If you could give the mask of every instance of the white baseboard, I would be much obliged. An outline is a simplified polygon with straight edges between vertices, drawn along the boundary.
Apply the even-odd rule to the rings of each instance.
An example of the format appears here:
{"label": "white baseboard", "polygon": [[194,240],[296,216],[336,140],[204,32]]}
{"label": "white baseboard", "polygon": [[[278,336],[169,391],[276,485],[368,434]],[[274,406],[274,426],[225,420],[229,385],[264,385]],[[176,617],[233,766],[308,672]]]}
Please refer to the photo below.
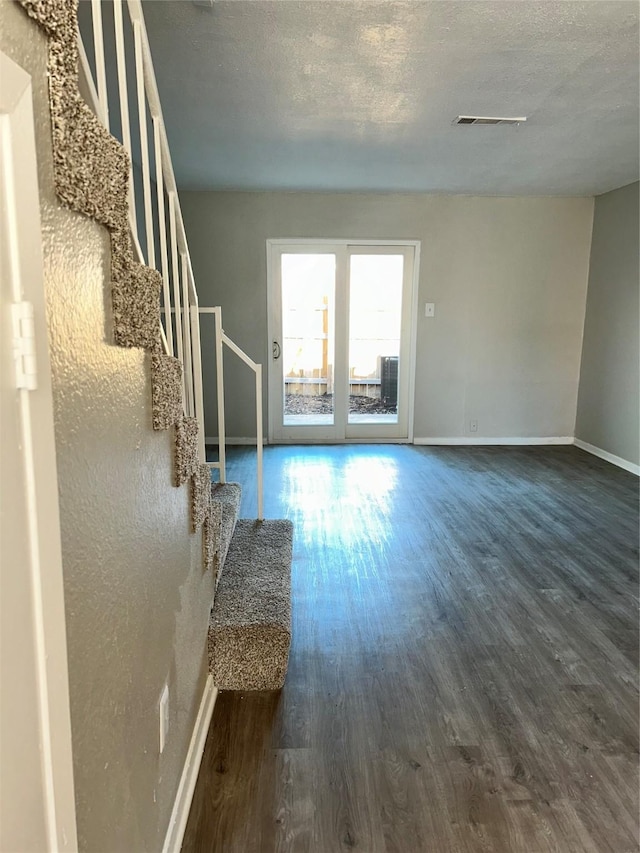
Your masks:
{"label": "white baseboard", "polygon": [[218,688],[214,686],[211,673],[207,678],[194,728],[186,757],[164,843],[161,853],[180,853],[198,774],[208,731],[218,692]]}
{"label": "white baseboard", "polygon": [[640,477],[640,466],[602,449],[575,437],[574,444],[581,449]]}
{"label": "white baseboard", "polygon": [[[255,437],[239,437],[227,436],[225,441],[226,445],[251,445],[255,446],[257,442]],[[218,437],[210,436],[205,436],[205,445],[218,445]],[[263,444],[265,445],[269,444],[267,438],[263,438]]]}
{"label": "white baseboard", "polygon": [[571,445],[575,442],[572,436],[528,437],[493,437],[462,436],[458,437],[421,437],[414,438],[414,445],[471,446],[479,446],[512,445],[520,446],[537,445]]}
{"label": "white baseboard", "polygon": [[409,444],[412,442],[407,438],[358,438],[334,439],[336,438],[324,439],[317,438],[309,439],[274,439],[270,442],[272,446],[281,445],[341,445],[345,446],[363,444],[371,445],[392,444]]}

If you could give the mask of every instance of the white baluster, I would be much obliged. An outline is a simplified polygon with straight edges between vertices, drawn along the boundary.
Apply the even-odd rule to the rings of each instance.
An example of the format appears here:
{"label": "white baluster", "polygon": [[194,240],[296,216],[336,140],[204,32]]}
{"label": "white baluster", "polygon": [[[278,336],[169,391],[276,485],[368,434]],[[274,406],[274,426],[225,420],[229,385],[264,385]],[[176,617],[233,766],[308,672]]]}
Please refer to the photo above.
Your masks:
{"label": "white baluster", "polygon": [[184,365],[184,374],[186,398],[186,405],[187,413],[191,418],[195,415],[192,360],[191,336],[190,332],[189,289],[187,258],[186,254],[181,253],[181,263],[183,318]]}
{"label": "white baluster", "polygon": [[162,152],[160,132],[160,118],[153,116],[154,143],[156,168],[157,202],[158,209],[160,252],[163,282],[164,310],[166,333],[170,356],[174,354],[174,348],[172,322],[171,301],[169,285],[169,275],[166,230],[164,187],[162,163]]}
{"label": "white baluster", "polygon": [[[175,316],[176,346],[176,354],[184,368],[184,360],[182,327],[181,299],[180,288],[180,275],[177,238],[176,229],[176,213],[175,209],[176,201],[176,192],[169,192],[169,199],[170,236],[172,257],[173,289]],[[183,396],[184,394],[184,381],[183,383]]]}
{"label": "white baluster", "polygon": [[135,57],[136,80],[142,168],[144,200],[147,252],[147,265],[155,269],[155,248],[151,191],[150,165],[147,126],[146,101],[144,78],[144,70],[141,35],[141,25],[139,21],[133,21]]}
{"label": "white baluster", "polygon": [[109,129],[109,119],[108,98],[104,50],[104,43],[101,0],[92,0],[92,18],[94,42],[98,99],[101,112],[100,118],[108,131]]}
{"label": "white baluster", "polygon": [[122,7],[122,0],[113,0],[114,22],[119,95],[122,132],[122,141],[131,161],[129,197],[130,215],[132,230],[137,241],[137,220],[136,216],[132,153],[128,97],[126,63]]}

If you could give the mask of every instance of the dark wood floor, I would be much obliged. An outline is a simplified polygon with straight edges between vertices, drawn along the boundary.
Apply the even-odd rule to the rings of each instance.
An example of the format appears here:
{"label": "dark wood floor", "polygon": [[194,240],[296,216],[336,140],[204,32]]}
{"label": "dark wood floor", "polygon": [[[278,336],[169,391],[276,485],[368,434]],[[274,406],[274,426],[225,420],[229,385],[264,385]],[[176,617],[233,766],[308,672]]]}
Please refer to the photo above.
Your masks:
{"label": "dark wood floor", "polygon": [[[340,446],[336,447],[273,447],[266,449],[266,515],[290,517],[295,523],[293,641],[288,678],[281,694],[219,694],[184,842],[183,851],[331,853],[356,850],[362,853],[477,853],[547,853],[632,853],[638,849],[638,620],[638,478],[573,448],[416,448],[408,446]],[[247,483],[244,515],[254,512],[255,496],[251,491],[254,454],[248,449],[231,452],[229,475]]]}

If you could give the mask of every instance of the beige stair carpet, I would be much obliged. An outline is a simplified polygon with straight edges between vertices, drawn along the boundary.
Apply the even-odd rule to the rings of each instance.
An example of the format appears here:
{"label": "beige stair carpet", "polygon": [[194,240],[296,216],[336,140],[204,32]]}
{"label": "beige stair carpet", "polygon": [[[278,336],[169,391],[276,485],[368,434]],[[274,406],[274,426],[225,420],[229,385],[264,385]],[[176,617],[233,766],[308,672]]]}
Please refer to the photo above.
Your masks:
{"label": "beige stair carpet", "polygon": [[219,582],[220,577],[235,529],[240,509],[241,493],[241,486],[237,483],[214,483],[211,488],[211,499],[213,504],[219,504],[220,512],[219,544],[217,551],[214,556],[213,567],[216,589]]}
{"label": "beige stair carpet", "polygon": [[239,690],[273,690],[282,688],[286,675],[291,638],[291,570],[293,527],[289,520],[269,520],[265,521],[239,520],[224,566],[211,616],[209,631],[209,666],[214,682],[220,689]]}

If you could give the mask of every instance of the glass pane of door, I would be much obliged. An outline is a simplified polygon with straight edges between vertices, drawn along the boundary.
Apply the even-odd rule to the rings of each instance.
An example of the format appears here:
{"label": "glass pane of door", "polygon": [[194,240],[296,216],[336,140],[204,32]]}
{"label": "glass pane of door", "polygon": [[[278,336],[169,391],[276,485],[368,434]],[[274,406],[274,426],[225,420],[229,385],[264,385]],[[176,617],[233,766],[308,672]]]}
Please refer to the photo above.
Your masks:
{"label": "glass pane of door", "polygon": [[281,257],[282,342],[283,426],[318,426],[334,424],[334,364],[336,255],[328,253],[318,254],[283,253]]}
{"label": "glass pane of door", "polygon": [[349,325],[349,391],[348,424],[398,424],[398,397],[404,265],[403,254],[352,254],[350,258]]}

